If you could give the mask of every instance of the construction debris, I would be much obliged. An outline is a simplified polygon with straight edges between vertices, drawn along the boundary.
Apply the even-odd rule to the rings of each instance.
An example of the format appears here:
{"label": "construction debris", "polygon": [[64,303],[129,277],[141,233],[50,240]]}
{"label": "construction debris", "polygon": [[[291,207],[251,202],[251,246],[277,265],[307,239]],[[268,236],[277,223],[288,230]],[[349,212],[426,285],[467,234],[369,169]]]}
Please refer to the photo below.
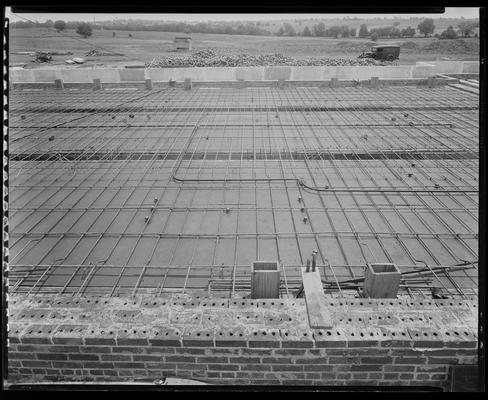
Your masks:
{"label": "construction debris", "polygon": [[34,62],[39,63],[48,63],[52,61],[52,56],[50,53],[42,52],[36,52]]}
{"label": "construction debris", "polygon": [[166,56],[159,59],[153,60],[149,63],[146,63],[146,67],[154,67],[158,68],[173,67],[231,67],[254,66],[349,66],[388,65],[388,63],[381,62],[371,59],[320,58],[297,59],[279,54],[263,54],[259,55],[243,54],[218,54],[212,49],[204,49],[187,56]]}
{"label": "construction debris", "polygon": [[105,56],[123,56],[125,55],[121,53],[105,52],[99,49],[96,48],[89,51],[84,55],[88,57]]}

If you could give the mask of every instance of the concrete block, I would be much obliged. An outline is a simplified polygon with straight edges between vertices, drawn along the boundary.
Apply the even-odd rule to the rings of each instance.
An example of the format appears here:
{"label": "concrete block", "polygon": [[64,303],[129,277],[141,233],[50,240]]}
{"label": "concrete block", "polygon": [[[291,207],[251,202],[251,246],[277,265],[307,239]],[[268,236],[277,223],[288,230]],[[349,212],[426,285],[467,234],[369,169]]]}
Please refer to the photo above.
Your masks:
{"label": "concrete block", "polygon": [[38,83],[42,82],[51,83],[56,79],[61,78],[59,69],[58,70],[37,69],[39,70],[33,70],[33,74],[34,82]]}
{"label": "concrete block", "polygon": [[145,73],[144,69],[119,69],[118,72],[119,72],[120,80],[121,82],[128,81],[145,81]]}
{"label": "concrete block", "polygon": [[365,274],[364,289],[364,296],[374,298],[396,298],[401,277],[401,274],[395,264],[382,264],[371,264],[367,266]]}
{"label": "concrete block", "polygon": [[330,82],[330,86],[335,88],[338,87],[339,87],[339,79],[335,77],[334,77],[332,78],[331,78]]}
{"label": "concrete block", "polygon": [[145,86],[147,90],[151,90],[153,89],[152,80],[150,79],[146,79],[145,82]]}
{"label": "concrete block", "polygon": [[152,68],[147,70],[146,77],[154,82],[163,82],[173,80],[182,82],[186,78],[190,78],[194,81],[205,81],[205,68],[198,68]]}
{"label": "concrete block", "polygon": [[34,76],[33,75],[33,71],[35,70],[28,70],[20,68],[10,68],[9,73],[9,79],[14,83],[25,83],[29,82],[30,83],[35,82]]}
{"label": "concrete block", "polygon": [[292,67],[284,66],[282,67],[265,67],[265,72],[264,79],[267,80],[289,80],[291,79],[291,75]]}
{"label": "concrete block", "polygon": [[61,79],[57,79],[53,82],[55,83],[55,88],[58,89],[64,89],[64,85],[62,80]]}
{"label": "concrete block", "polygon": [[185,90],[190,90],[192,87],[192,82],[191,78],[185,78],[184,83]]}
{"label": "concrete block", "polygon": [[205,78],[205,81],[236,81],[236,68],[232,67],[214,67],[212,68],[204,68],[203,70]]}
{"label": "concrete block", "polygon": [[91,71],[91,76],[93,79],[96,78],[100,79],[102,83],[116,83],[120,82],[120,76],[117,69],[101,68],[98,69],[96,68]]}
{"label": "concrete block", "polygon": [[87,68],[79,68],[77,69],[64,69],[60,71],[61,77],[65,83],[89,83],[93,82],[94,77],[92,75],[92,70]]}
{"label": "concrete block", "polygon": [[435,74],[435,66],[431,64],[423,63],[418,63],[413,67],[412,74],[412,78],[426,78],[431,75]]}
{"label": "concrete block", "polygon": [[[429,64],[434,65],[434,73],[437,74],[451,74],[462,73],[463,69],[463,66],[464,62],[460,61],[433,61],[428,63]],[[416,65],[419,64],[418,62]]]}
{"label": "concrete block", "polygon": [[377,88],[379,85],[379,78],[377,77],[371,77],[370,82],[371,87],[373,88]]}
{"label": "concrete block", "polygon": [[319,81],[323,79],[324,71],[324,67],[320,66],[306,66],[302,67],[293,67],[292,69],[291,80],[298,81]]}
{"label": "concrete block", "polygon": [[474,62],[468,61],[464,62],[463,63],[462,73],[474,73],[479,74],[479,63],[475,61]]}
{"label": "concrete block", "polygon": [[93,79],[93,88],[94,90],[98,90],[102,89],[102,87],[101,80],[99,79]]}
{"label": "concrete block", "polygon": [[435,76],[429,76],[428,79],[427,83],[429,88],[433,88],[437,86],[437,81]]}
{"label": "concrete block", "polygon": [[265,72],[265,68],[267,67],[237,67],[235,70],[236,74],[236,78],[237,80],[242,79],[246,81],[257,81],[264,80]]}

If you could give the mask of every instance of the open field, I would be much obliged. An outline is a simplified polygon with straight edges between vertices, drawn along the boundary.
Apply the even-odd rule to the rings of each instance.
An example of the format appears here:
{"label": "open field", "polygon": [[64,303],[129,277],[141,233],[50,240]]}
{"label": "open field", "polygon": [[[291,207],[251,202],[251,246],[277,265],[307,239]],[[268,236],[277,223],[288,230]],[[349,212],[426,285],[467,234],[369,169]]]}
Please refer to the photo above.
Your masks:
{"label": "open field", "polygon": [[[312,57],[355,58],[363,51],[368,49],[372,44],[383,43],[396,43],[402,45],[399,64],[413,64],[417,61],[452,60],[479,60],[479,38],[473,38],[456,41],[439,41],[434,38],[389,39],[372,42],[368,39],[340,39],[309,37],[288,37],[204,34],[192,34],[194,52],[208,47],[224,54],[248,53],[255,55],[265,53],[279,53],[300,59]],[[32,63],[33,56],[15,54],[13,53],[30,51],[73,52],[71,56],[66,55],[54,56],[51,65],[65,65],[64,60],[73,57],[84,57],[88,62],[82,66],[98,65],[109,66],[133,64],[141,64],[163,56],[189,54],[173,52],[173,40],[177,33],[172,32],[116,31],[116,37],[112,36],[113,30],[94,30],[92,38],[84,39],[71,30],[61,34],[46,28],[34,28],[30,29],[11,29],[9,42],[10,64],[27,63],[26,68],[37,68],[47,65]],[[98,47],[107,52],[121,53],[125,56],[111,56],[85,57],[86,52]]]}

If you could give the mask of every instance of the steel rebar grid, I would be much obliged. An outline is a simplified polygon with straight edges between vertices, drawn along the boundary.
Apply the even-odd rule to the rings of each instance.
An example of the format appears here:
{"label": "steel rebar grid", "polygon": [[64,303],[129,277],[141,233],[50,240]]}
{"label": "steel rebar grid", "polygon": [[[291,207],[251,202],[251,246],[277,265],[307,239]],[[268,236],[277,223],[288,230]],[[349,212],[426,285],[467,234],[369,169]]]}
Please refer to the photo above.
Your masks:
{"label": "steel rebar grid", "polygon": [[[269,151],[264,154],[264,159],[263,161],[265,169],[265,173],[267,177],[271,174],[276,175],[275,169],[272,166],[275,161],[279,161],[280,169],[278,169],[278,175],[285,176],[289,173],[289,169],[288,164],[290,164],[289,160],[284,160],[283,155],[287,153],[292,154],[296,147],[297,146],[303,149],[305,156],[306,163],[312,163],[317,160],[313,160],[312,157],[308,157],[307,154],[310,153],[310,145],[307,144],[310,139],[308,138],[314,138],[319,144],[321,136],[327,135],[332,143],[336,145],[337,149],[340,149],[341,145],[337,136],[331,136],[327,133],[330,131],[330,124],[326,125],[326,124],[302,124],[297,120],[299,115],[304,121],[306,118],[304,113],[311,113],[305,109],[300,109],[299,105],[294,107],[293,105],[283,106],[283,103],[293,103],[291,93],[294,92],[302,93],[299,91],[291,91],[287,90],[283,91],[273,90],[265,90],[265,97],[264,102],[267,107],[261,105],[262,97],[258,97],[259,106],[255,109],[262,110],[268,110],[265,115],[266,115],[267,124],[261,124],[259,125],[255,124],[254,118],[261,116],[262,111],[255,111],[251,106],[252,124],[249,124],[252,132],[252,151],[253,155],[251,176],[253,177],[257,176],[256,164],[260,164],[255,155],[259,153],[260,150],[256,151],[257,145],[256,143],[259,139],[263,139],[267,136],[268,147]],[[238,214],[245,211],[254,210],[254,219],[256,222],[254,229],[255,235],[254,235],[256,246],[256,254],[258,256],[260,239],[270,238],[276,242],[276,249],[279,253],[281,244],[280,240],[282,241],[286,239],[287,235],[286,231],[283,233],[281,228],[276,226],[277,223],[282,225],[283,221],[281,219],[283,214],[278,212],[281,210],[287,210],[287,212],[290,216],[292,222],[292,226],[296,226],[294,219],[294,215],[290,200],[288,206],[288,207],[276,204],[275,197],[276,190],[283,190],[280,186],[279,181],[273,183],[269,182],[263,186],[268,186],[269,198],[272,204],[268,207],[257,207],[257,194],[260,189],[258,189],[262,184],[257,182],[253,182],[253,185],[249,185],[240,183],[236,185],[231,184],[231,178],[227,178],[234,173],[232,165],[232,159],[234,154],[233,149],[234,151],[233,142],[240,150],[240,155],[237,159],[239,162],[239,168],[235,169],[238,174],[239,178],[241,178],[241,174],[246,170],[243,166],[245,164],[243,155],[242,157],[244,146],[244,140],[246,133],[246,124],[237,124],[240,129],[236,135],[230,134],[230,140],[227,147],[223,139],[229,136],[227,133],[223,134],[218,147],[218,151],[216,158],[222,157],[218,154],[224,155],[226,158],[219,161],[225,162],[225,188],[224,193],[233,193],[232,190],[237,190],[238,195],[237,198],[237,208],[234,202],[234,207],[236,211],[236,230],[234,234],[218,233],[215,238],[215,245],[213,248],[213,260],[215,257],[219,244],[223,242],[223,240],[231,237],[228,235],[233,235],[235,238],[233,255],[234,259],[233,267],[227,267],[232,269],[231,279],[233,283],[232,286],[232,292],[235,292],[235,280],[238,275],[237,251],[239,240],[241,241],[246,238],[246,233],[239,232],[239,225],[244,228],[245,224],[241,220]],[[140,180],[136,180],[134,184],[130,185],[130,175],[128,175],[125,180],[121,180],[118,185],[100,185],[100,188],[110,190],[109,188],[113,187],[116,191],[112,197],[112,201],[114,199],[127,188],[132,191],[128,197],[126,197],[126,201],[121,205],[113,207],[114,210],[118,210],[117,215],[119,215],[123,209],[124,213],[128,208],[127,206],[129,198],[138,190],[142,188],[147,189],[156,187],[164,193],[167,193],[172,190],[176,190],[177,192],[171,204],[166,203],[166,205],[160,206],[159,201],[157,207],[154,208],[155,212],[163,209],[164,208],[170,211],[170,215],[165,221],[165,227],[171,225],[169,222],[173,215],[177,215],[180,213],[185,212],[183,224],[180,228],[184,228],[184,223],[194,218],[193,211],[198,211],[203,212],[204,216],[200,220],[200,229],[204,223],[205,217],[215,211],[215,209],[207,206],[205,207],[195,207],[186,209],[183,207],[176,207],[177,199],[180,205],[181,195],[185,193],[185,188],[174,186],[169,182],[164,185],[150,185],[144,184],[144,175]],[[359,207],[359,212],[363,214],[362,218],[366,220],[367,225],[370,232],[364,232],[358,231],[353,222],[348,219],[348,215],[353,216],[352,210],[356,207],[345,208],[341,203],[345,197],[334,192],[335,198],[340,207],[330,208],[327,202],[323,204],[327,204],[326,208],[326,213],[332,227],[333,226],[331,216],[329,212],[335,212],[340,210],[348,224],[348,230],[343,231],[334,228],[331,230],[326,229],[322,230],[314,228],[309,233],[297,232],[296,227],[287,233],[292,237],[295,238],[296,244],[296,248],[299,254],[302,246],[300,240],[308,237],[315,238],[314,241],[321,240],[325,237],[324,235],[330,235],[336,238],[335,240],[340,244],[341,242],[340,238],[346,237],[349,235],[355,238],[358,243],[361,243],[357,240],[362,240],[365,234],[376,238],[381,237],[382,233],[374,226],[368,220],[363,210],[364,206]],[[202,105],[202,94],[205,93],[205,104],[209,106],[207,107],[212,109],[214,114],[218,114],[218,111],[228,110],[224,114],[228,117],[226,117],[222,132],[226,132],[228,131],[227,127],[232,128],[234,133],[236,128],[229,123],[229,119],[232,115],[232,110],[238,109],[238,111],[242,110],[237,117],[241,117],[243,113],[247,112],[246,102],[249,102],[247,91],[241,91],[240,94],[238,102],[237,100],[238,107],[233,106],[232,102],[227,99],[228,95],[226,94],[222,95],[222,90],[212,91],[205,91],[199,90],[194,92],[193,99],[198,100],[197,103]],[[456,196],[450,194],[457,192],[445,193],[441,196],[441,194],[435,194],[435,200],[429,200],[428,204],[423,200],[433,196],[427,196],[419,195],[420,191],[416,190],[416,197],[421,205],[411,206],[403,195],[402,198],[407,207],[414,212],[414,215],[419,218],[420,223],[425,226],[430,227],[426,220],[417,212],[425,209],[425,212],[432,212],[434,215],[434,219],[440,220],[441,225],[448,230],[451,224],[436,216],[436,212],[443,209],[443,205],[438,199],[441,197],[445,197],[451,201],[455,201],[458,206],[457,210],[461,210],[475,218],[476,210],[476,201],[470,197],[470,202],[471,206],[467,207],[463,204],[456,200]],[[272,211],[274,224],[274,235],[267,236],[258,232],[258,222],[260,217],[259,215],[261,211],[268,211]],[[95,248],[99,242],[103,239],[109,238],[110,236],[108,229],[115,220],[116,216],[111,220],[111,222],[101,233],[86,231],[80,235],[80,240],[88,238],[93,234],[98,235],[97,241],[95,243],[91,248],[90,253],[88,253],[85,261],[88,260],[89,255]],[[381,215],[383,212],[387,211],[388,207],[392,207],[395,213],[400,215],[401,219],[401,212],[402,208],[396,207],[391,203],[388,205],[381,204],[380,207],[374,200],[372,195],[367,196],[371,203],[366,209],[369,207],[375,211],[380,213],[380,218],[386,222],[388,220],[383,216],[382,218]],[[181,107],[180,103],[177,101],[171,103],[177,111],[173,112],[173,121],[180,116],[186,117],[186,119],[190,119],[191,112],[185,112],[192,108],[202,112],[204,111],[199,107]],[[346,190],[348,186],[347,181],[343,176],[344,172],[348,172],[350,167],[344,167],[344,165],[337,166],[343,162],[339,161],[335,161],[333,157],[330,157],[331,163],[335,171],[339,171],[338,178],[339,176],[340,181],[335,181],[334,184],[342,181],[343,185]],[[314,93],[316,98],[315,100],[318,104],[321,100],[321,96],[326,97],[323,90],[313,90],[309,88],[302,91],[303,93],[295,103],[303,104],[302,97],[306,95],[308,99],[313,97],[312,93]],[[266,135],[266,131],[265,127],[268,128],[270,124],[269,122],[274,118],[274,113],[279,116],[278,120],[281,122],[277,124],[281,129],[281,133],[278,137],[276,134],[270,135]],[[399,242],[402,243],[402,239],[410,236],[411,235],[415,236],[416,235],[414,227],[409,227],[410,232],[407,237],[406,234],[399,234],[393,229],[391,225],[387,225],[387,230],[382,234],[388,234],[393,237],[396,237]],[[376,167],[372,168],[362,160],[356,162],[357,167],[352,167],[361,169],[363,171],[369,172],[370,176],[375,176],[374,174],[378,175],[378,168],[384,168],[385,164],[380,167]],[[252,187],[254,191],[254,207],[251,207],[251,203],[248,203],[240,201],[242,194]],[[206,158],[198,167],[197,177],[201,175],[207,170],[211,170],[212,174],[217,173],[220,169],[214,167],[210,162],[211,168],[207,168]],[[176,254],[178,249],[181,248],[180,241],[184,239],[186,235],[181,235],[181,232],[175,232],[177,239],[176,243],[170,252],[171,256],[171,259],[175,259]],[[208,133],[206,141],[204,138],[204,133],[201,133],[198,139],[198,144],[205,143],[205,149],[204,154],[208,154],[210,146],[210,139],[215,138]],[[355,129],[354,131],[359,131],[365,127],[369,127],[368,129],[375,132],[379,129],[378,126],[378,121],[373,121],[370,123],[364,123]],[[188,234],[186,237],[194,239],[193,255],[197,246],[197,242],[202,238],[210,238],[204,234]],[[285,151],[278,154],[274,160],[267,155],[272,153],[273,148],[279,147],[280,143],[286,145]],[[197,150],[200,146],[195,146],[188,162],[186,166],[191,167],[192,163],[196,165],[200,160],[195,159],[198,153]],[[310,103],[308,110],[312,109],[313,115],[315,117],[319,120],[324,115],[330,114],[329,112],[321,111],[320,105],[315,108],[316,109],[310,108]],[[132,234],[126,232],[131,222],[129,222],[121,233],[119,231],[118,243],[123,239],[130,240]],[[144,231],[138,235],[138,241],[133,245],[131,255],[135,252],[138,243],[151,237]],[[462,219],[458,218],[455,213],[450,213],[455,221],[462,226],[465,231],[470,232],[474,232],[469,226],[462,222]],[[287,131],[289,127],[296,127],[296,131],[298,131],[301,144],[292,138],[297,135],[288,136]],[[193,190],[193,195],[190,200],[192,203],[194,199],[200,197],[195,195],[196,190],[206,190],[209,188],[204,188],[200,185],[189,186],[188,184],[184,184]],[[225,213],[219,212],[220,215],[218,219],[218,228],[217,232],[220,232],[221,224],[225,229],[225,225],[229,222],[224,219]],[[183,286],[185,288],[190,278],[191,280],[191,262],[190,265],[186,267],[186,273]],[[451,240],[452,236],[456,237],[459,239],[464,236],[458,234],[451,228],[450,232],[446,233],[445,237]],[[138,280],[135,281],[134,290],[137,290],[144,277],[144,266]],[[342,118],[344,121],[346,118],[344,113],[348,112],[354,116],[362,115],[361,119],[364,118],[363,113],[359,108],[357,112],[344,111]],[[345,125],[343,122],[340,126],[340,134],[345,136],[354,144],[353,138],[343,131]],[[286,124],[282,116],[278,114],[283,112],[284,110],[290,119],[294,122],[291,124]],[[435,238],[438,241],[440,236],[429,228],[425,235]],[[130,139],[130,134],[126,137],[122,137],[119,144],[116,148],[119,153],[122,153],[121,149],[123,145],[122,141]],[[62,204],[63,200],[57,202],[50,210],[48,205],[44,210],[53,212],[58,210],[57,205]],[[144,137],[139,138],[139,143],[143,144],[145,139],[154,140],[150,133],[146,133]],[[90,205],[80,210],[82,213],[77,220],[81,219],[84,214],[88,214],[90,211]],[[291,270],[296,269],[292,264],[284,262],[283,267],[284,272],[290,268]],[[322,208],[320,206],[312,207],[307,206],[307,214],[315,210],[318,211]],[[476,252],[467,250],[470,246],[464,245],[466,253],[466,250],[472,258],[476,258]],[[100,207],[103,211],[98,214],[100,217],[104,211],[108,211],[110,209],[107,205],[112,203],[107,202],[104,207]],[[220,128],[219,124],[215,122],[219,122],[217,116],[214,115],[214,121],[213,128]],[[149,160],[151,161],[151,165],[156,165],[155,154],[149,156]],[[229,205],[222,195],[220,205],[223,209],[225,205]],[[164,236],[160,236],[159,242],[164,243],[163,240],[170,239],[169,235],[165,234]],[[115,142],[115,137],[112,137],[109,141],[105,143],[104,148],[109,148],[110,142]],[[466,164],[466,160],[457,161],[456,168]],[[45,190],[49,188],[57,188],[57,186],[44,184],[44,188],[42,185],[37,187],[43,187]],[[283,193],[285,193],[288,199],[290,199],[289,194],[290,189],[285,186]],[[356,205],[360,204],[355,200],[360,194],[350,194]],[[307,128],[311,128],[312,136],[307,136],[306,132],[302,132]],[[465,236],[476,240],[477,236],[466,232]],[[144,208],[141,202],[136,208],[138,212],[144,210]],[[159,141],[159,148],[164,149],[166,148],[166,143]],[[114,161],[109,161],[109,156],[107,153],[107,160],[104,164],[101,162],[96,165],[105,165]],[[125,165],[133,167],[133,160],[126,160]],[[68,188],[74,189],[76,186],[69,187],[65,181],[65,186],[60,186],[59,189]],[[178,139],[178,135],[175,134],[172,138],[176,146]],[[60,163],[57,161],[53,161],[53,173],[55,173],[55,166]],[[114,255],[117,244],[114,244],[110,256]],[[136,159],[142,160],[144,156],[136,153]],[[48,238],[52,229],[49,229],[43,237]],[[438,202],[438,206],[434,207],[430,205],[432,201]],[[180,128],[180,135],[186,126],[182,126],[179,124],[178,128]],[[362,250],[362,245],[358,245],[364,259],[366,257]],[[279,255],[278,259],[289,258],[288,254],[284,256]],[[341,116],[340,112],[338,111],[339,107],[335,106],[337,116]],[[59,180],[59,176],[53,175],[53,180],[50,182],[56,182],[55,178]],[[117,182],[115,175],[110,182],[110,184]],[[94,204],[103,192],[100,192],[96,199],[93,200],[92,204]],[[297,165],[297,162],[291,157],[291,164]],[[354,169],[352,169],[354,175],[359,182],[358,176]],[[471,173],[471,177],[475,177],[476,175],[474,168]],[[52,246],[51,249],[47,249],[46,257],[55,246]],[[126,268],[130,268],[129,261],[129,257],[126,262]],[[348,110],[352,109],[352,105],[348,105],[344,110]],[[320,159],[322,164],[326,161],[323,155]],[[160,246],[157,245],[158,241],[154,241],[154,249]],[[149,168],[147,166],[141,170],[144,171],[149,172]],[[65,238],[69,238],[69,234],[67,232],[62,236]],[[217,101],[212,104],[210,100],[215,97]],[[464,149],[468,149],[462,151],[467,151],[469,150],[469,145],[465,145]],[[476,154],[471,154],[471,159],[476,159]],[[133,104],[134,110],[141,105]],[[107,172],[111,169],[110,163],[107,166]],[[326,180],[325,169],[321,169]],[[397,146],[395,147],[399,152],[402,147]],[[93,140],[95,142],[101,139],[94,137]],[[164,283],[159,287],[164,291]],[[219,98],[223,98],[226,100],[218,102]],[[321,129],[319,133],[317,130],[321,127],[325,128],[325,130]],[[214,191],[217,189],[215,185],[209,187],[212,187]],[[382,194],[383,198],[388,199],[387,195]],[[453,110],[453,106],[448,109],[451,113]],[[464,98],[460,99],[464,102],[469,101]],[[130,129],[131,135],[134,133],[134,129]],[[119,175],[122,173],[123,169],[119,169]],[[146,198],[151,197],[147,191]],[[404,248],[408,251],[407,246],[403,243]],[[96,276],[95,268],[93,268],[93,274]],[[418,168],[423,172],[426,168]],[[307,200],[307,204],[311,204],[311,200]],[[375,99],[366,97],[369,101]],[[377,186],[379,185],[376,181],[372,180]],[[448,209],[447,204],[445,204],[444,209]],[[276,218],[276,213],[279,213],[279,218]],[[463,104],[462,108],[470,105]],[[220,105],[222,108],[215,107],[215,105]],[[81,164],[83,160],[80,159],[78,163]],[[157,165],[166,165],[163,162]],[[27,238],[27,235],[23,235],[22,238]],[[42,208],[37,208],[37,211],[42,210]],[[152,116],[150,120],[154,120],[154,116]],[[386,136],[382,140],[388,140]],[[314,174],[310,173],[311,177],[314,177]],[[471,188],[477,184],[471,184]],[[309,221],[313,222],[309,215]],[[122,272],[119,276],[120,279],[123,274]],[[80,289],[84,287],[82,282]],[[101,126],[107,125],[102,122]],[[159,114],[154,111],[155,116]],[[87,182],[89,177],[91,176],[86,176]],[[47,198],[45,202],[45,203],[51,198]],[[187,99],[188,102],[191,102],[191,99]],[[429,124],[422,124],[424,127]],[[136,217],[133,214],[132,220]],[[320,154],[320,152],[315,152],[315,154]],[[420,159],[417,163],[422,163]],[[441,170],[445,170],[444,165]],[[97,180],[101,182],[101,177]],[[464,201],[467,196],[463,196]],[[417,257],[412,254],[412,258]],[[285,285],[287,290],[289,285]],[[172,125],[165,124],[165,126],[170,126]],[[262,138],[258,137],[261,133]],[[181,92],[176,94],[180,96]],[[337,93],[337,95],[342,95],[341,93]],[[165,282],[167,277],[163,278]],[[391,167],[387,166],[390,171]],[[154,98],[158,96],[150,96]],[[357,138],[357,134],[353,137]],[[368,153],[368,149],[367,151],[362,153]],[[390,186],[394,185],[390,182]],[[91,187],[87,184],[87,188]],[[32,211],[36,211],[35,207]],[[215,265],[213,261],[211,265]],[[86,120],[86,119],[81,119],[81,121]],[[386,247],[382,246],[383,250]],[[342,88],[340,92],[344,91]],[[217,94],[219,96],[212,96]],[[96,223],[93,221],[92,225]],[[151,261],[149,259],[148,265]],[[90,174],[93,175],[94,171]],[[75,246],[71,249],[74,250]],[[235,96],[235,90],[233,94]],[[187,97],[187,94],[183,95]],[[250,95],[254,97],[254,94]],[[292,115],[295,118],[291,118]],[[295,146],[291,143],[295,143]],[[408,186],[412,188],[412,185]],[[454,187],[456,185],[450,185]],[[318,197],[318,194],[314,195]],[[322,198],[321,194],[319,198]],[[346,214],[345,211],[349,211]],[[346,256],[344,252],[343,256]],[[180,151],[182,150],[180,146]],[[89,164],[89,162],[84,164]],[[195,94],[198,93],[198,96]],[[263,143],[263,140],[260,141]],[[90,128],[92,128],[91,124]],[[75,222],[72,226],[77,222]],[[233,91],[226,91],[229,92]]]}

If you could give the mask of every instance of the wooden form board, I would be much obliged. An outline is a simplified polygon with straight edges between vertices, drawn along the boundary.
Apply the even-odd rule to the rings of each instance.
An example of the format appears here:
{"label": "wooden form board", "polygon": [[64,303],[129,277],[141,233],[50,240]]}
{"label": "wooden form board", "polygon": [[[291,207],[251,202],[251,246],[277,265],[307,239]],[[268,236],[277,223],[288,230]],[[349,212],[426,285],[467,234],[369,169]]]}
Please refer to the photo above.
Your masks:
{"label": "wooden form board", "polygon": [[328,329],[332,328],[332,319],[326,300],[320,275],[317,269],[315,272],[305,272],[306,268],[302,268],[302,277],[309,322],[310,327],[316,329]]}

